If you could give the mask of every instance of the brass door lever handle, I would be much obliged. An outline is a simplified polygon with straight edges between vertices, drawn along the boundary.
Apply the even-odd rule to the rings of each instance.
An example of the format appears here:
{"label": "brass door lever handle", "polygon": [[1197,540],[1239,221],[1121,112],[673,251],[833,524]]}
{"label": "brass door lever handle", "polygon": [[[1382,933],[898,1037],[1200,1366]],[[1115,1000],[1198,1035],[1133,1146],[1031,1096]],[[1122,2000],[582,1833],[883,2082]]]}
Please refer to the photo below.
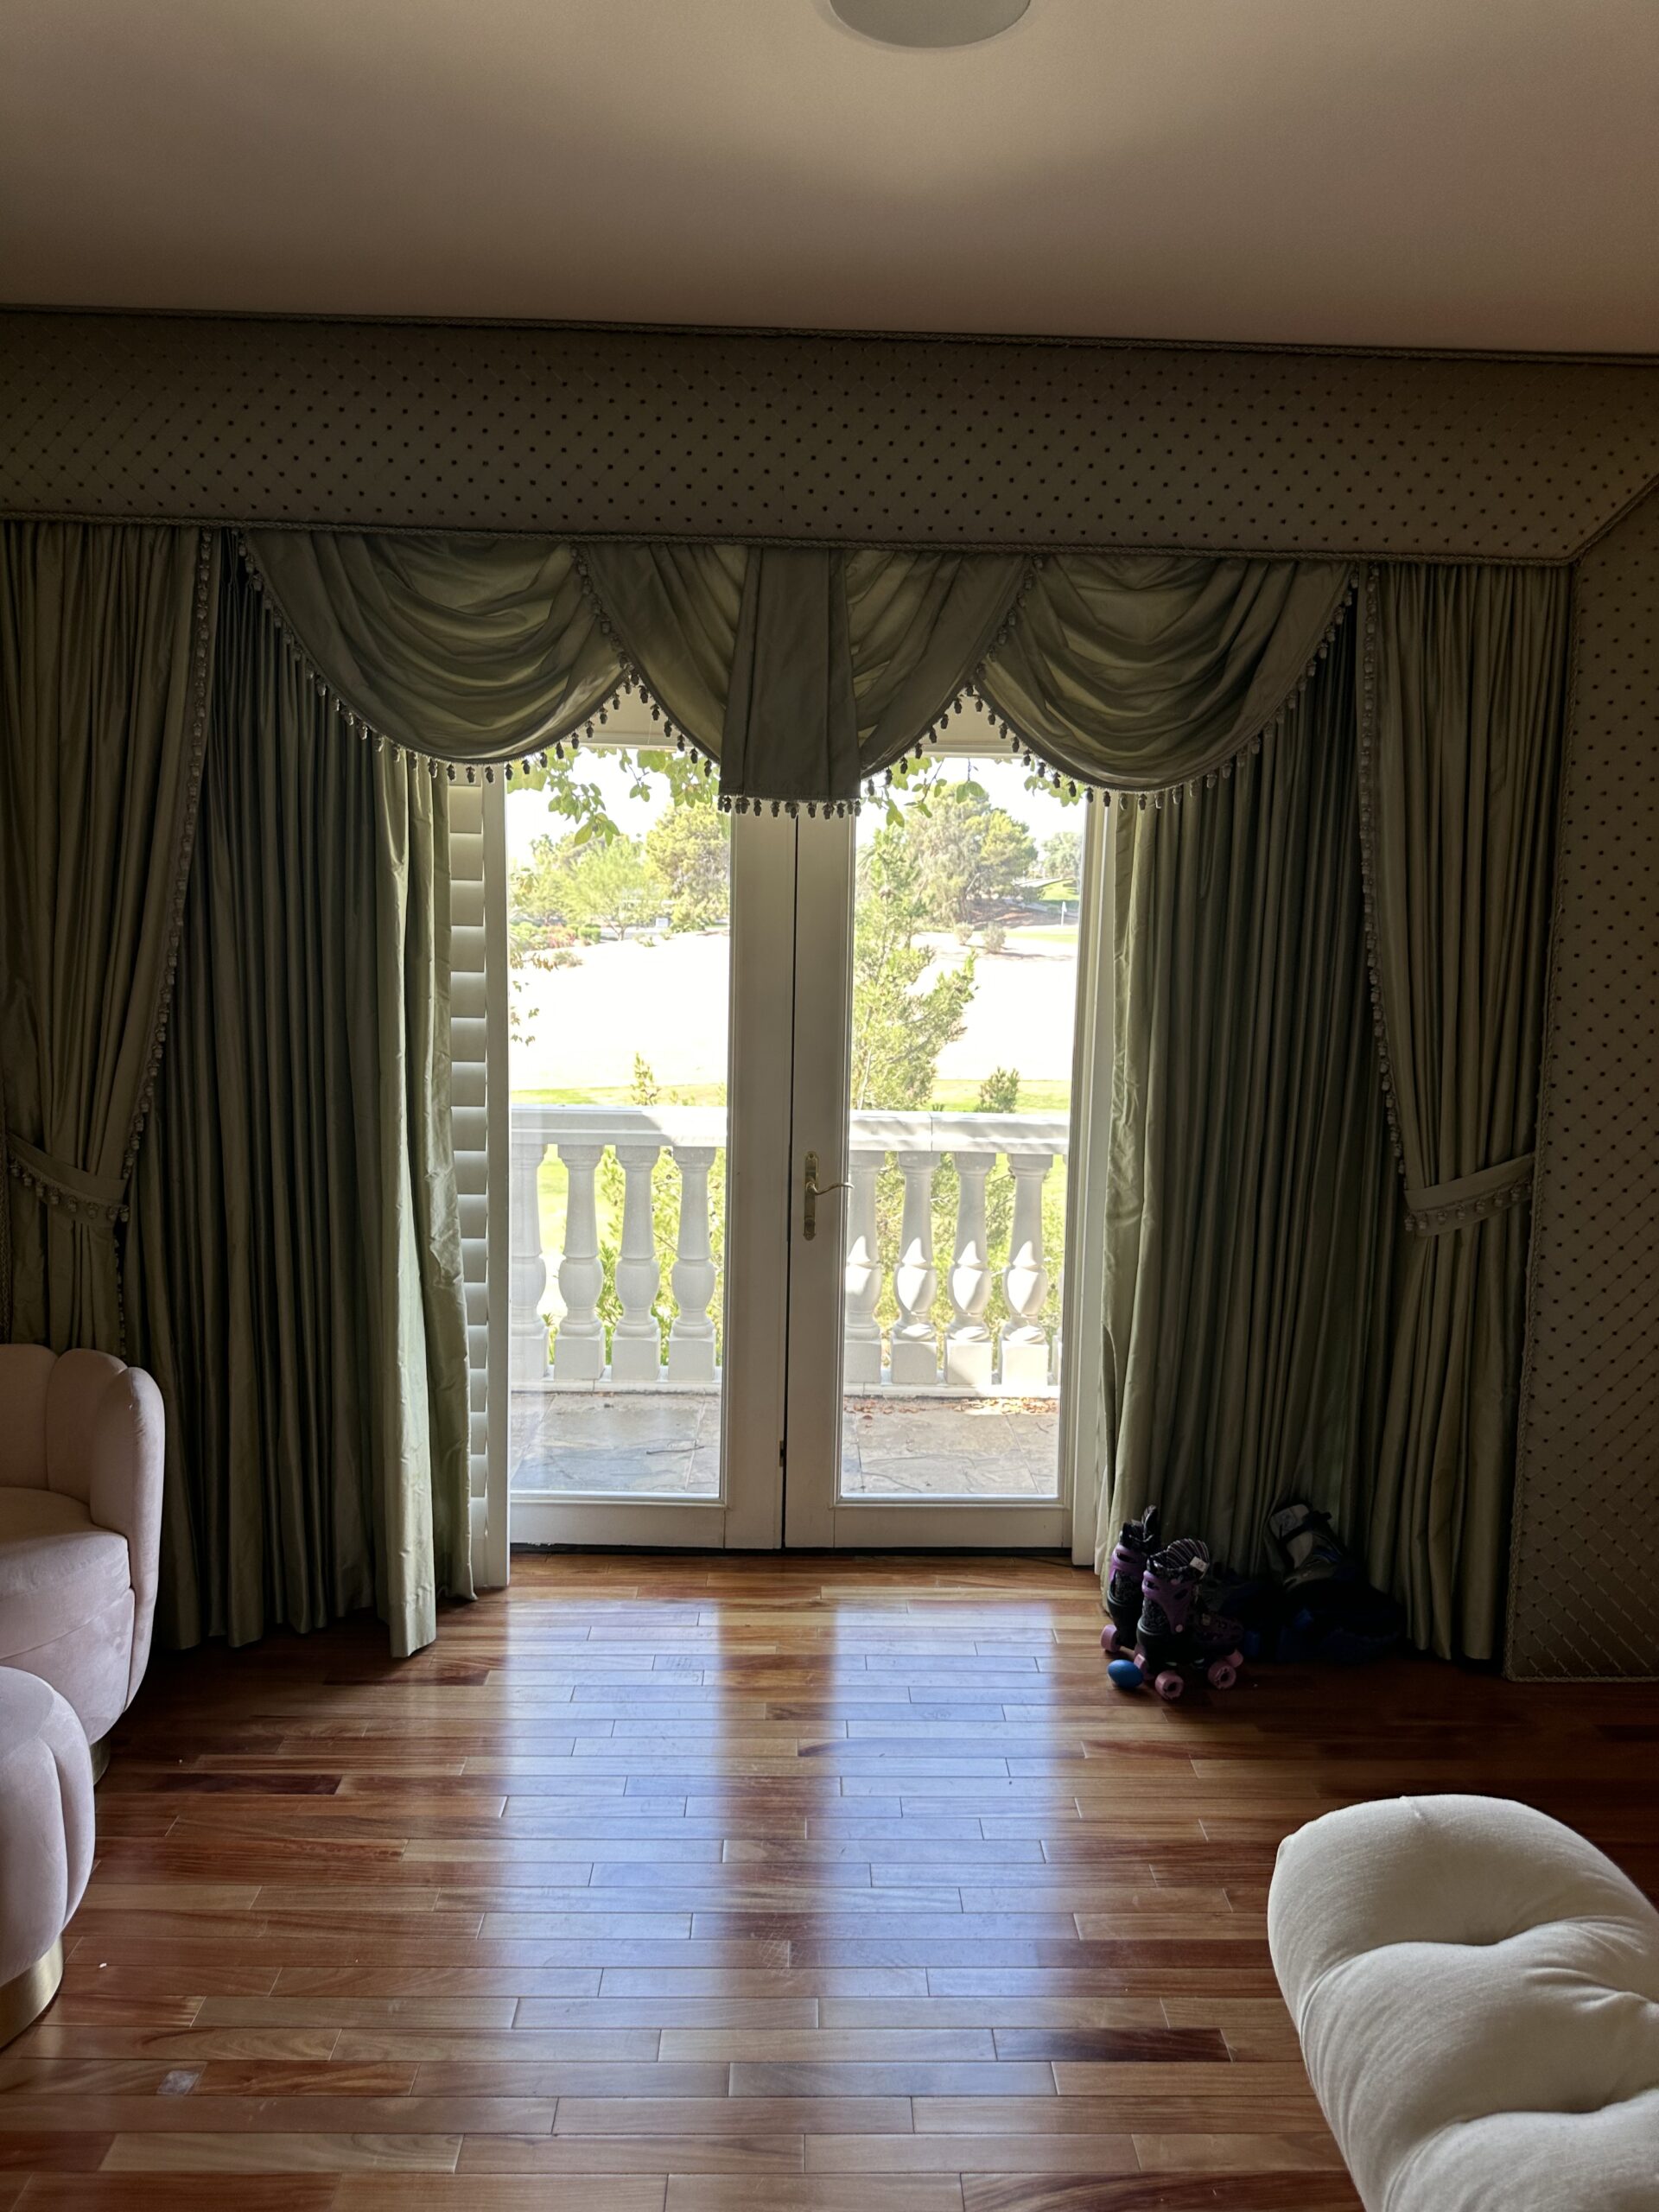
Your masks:
{"label": "brass door lever handle", "polygon": [[817,1182],[819,1159],[816,1151],[809,1151],[804,1154],[803,1191],[803,1236],[807,1241],[815,1240],[817,1233],[817,1203],[819,1198],[850,1186],[845,1180],[822,1186]]}

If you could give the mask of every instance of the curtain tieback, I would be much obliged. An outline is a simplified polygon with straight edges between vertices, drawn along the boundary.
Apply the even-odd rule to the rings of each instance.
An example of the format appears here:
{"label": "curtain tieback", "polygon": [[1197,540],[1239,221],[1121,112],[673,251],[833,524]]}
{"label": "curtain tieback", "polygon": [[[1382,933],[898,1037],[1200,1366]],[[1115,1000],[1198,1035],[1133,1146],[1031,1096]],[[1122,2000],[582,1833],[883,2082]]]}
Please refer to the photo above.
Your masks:
{"label": "curtain tieback", "polygon": [[1534,1171],[1534,1153],[1529,1153],[1440,1184],[1406,1186],[1407,1228],[1417,1233],[1437,1234],[1452,1230],[1525,1200],[1530,1194]]}
{"label": "curtain tieback", "polygon": [[111,1224],[126,1217],[126,1179],[99,1176],[57,1160],[9,1132],[7,1138],[8,1166],[12,1175],[48,1205],[62,1205],[98,1223]]}

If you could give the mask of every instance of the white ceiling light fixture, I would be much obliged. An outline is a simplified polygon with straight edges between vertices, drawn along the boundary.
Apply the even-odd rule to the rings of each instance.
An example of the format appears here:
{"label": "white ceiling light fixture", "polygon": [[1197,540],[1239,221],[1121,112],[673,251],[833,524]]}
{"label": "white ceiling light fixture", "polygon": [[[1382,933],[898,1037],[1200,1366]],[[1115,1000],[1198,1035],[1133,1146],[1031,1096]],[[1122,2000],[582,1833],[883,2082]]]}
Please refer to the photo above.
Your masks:
{"label": "white ceiling light fixture", "polygon": [[848,27],[870,39],[890,46],[918,49],[942,48],[969,45],[990,39],[1011,28],[1026,14],[1030,0],[828,0],[832,13]]}

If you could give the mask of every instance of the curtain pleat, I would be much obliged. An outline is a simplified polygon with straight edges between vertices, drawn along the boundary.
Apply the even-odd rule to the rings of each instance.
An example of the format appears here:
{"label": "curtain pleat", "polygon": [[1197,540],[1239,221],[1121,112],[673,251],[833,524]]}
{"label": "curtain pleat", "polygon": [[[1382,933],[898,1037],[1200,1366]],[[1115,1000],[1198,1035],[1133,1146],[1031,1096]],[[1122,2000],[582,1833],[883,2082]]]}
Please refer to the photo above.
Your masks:
{"label": "curtain pleat", "polygon": [[1344,629],[1309,688],[1295,724],[1192,801],[1115,811],[1115,1046],[1105,1268],[1105,1382],[1110,1451],[1103,1488],[1096,1562],[1103,1566],[1122,1522],[1157,1502],[1171,1534],[1198,1533],[1237,1567],[1264,1563],[1263,1516],[1284,1495],[1307,1495],[1346,1529],[1363,1524],[1377,1420],[1375,1351],[1384,1329],[1395,1213],[1392,1172],[1369,1010],[1357,816],[1352,639]]}
{"label": "curtain pleat", "polygon": [[0,1236],[0,1334],[53,1345],[123,1350],[118,1238],[167,1019],[173,959],[195,817],[213,618],[217,539],[194,530],[9,523],[0,527],[0,1147],[10,1172],[0,1201],[8,1234]]}
{"label": "curtain pleat", "polygon": [[168,1415],[158,1635],[177,1647],[219,1633],[244,1643],[277,1623],[302,1630],[373,1604],[400,1656],[432,1639],[437,1594],[469,1595],[467,1344],[449,1089],[447,783],[351,735],[287,650],[253,584],[233,560],[224,575],[198,856],[185,909],[172,1037],[135,1184],[127,1286],[137,1356],[158,1378]]}
{"label": "curtain pleat", "polygon": [[1368,577],[1361,708],[1365,724],[1364,816],[1376,967],[1392,1106],[1411,1232],[1403,1239],[1370,1540],[1372,1571],[1406,1599],[1414,1639],[1441,1653],[1490,1659],[1499,1648],[1524,1319],[1524,1288],[1567,651],[1570,584],[1567,571],[1526,568],[1401,566],[1377,569]]}

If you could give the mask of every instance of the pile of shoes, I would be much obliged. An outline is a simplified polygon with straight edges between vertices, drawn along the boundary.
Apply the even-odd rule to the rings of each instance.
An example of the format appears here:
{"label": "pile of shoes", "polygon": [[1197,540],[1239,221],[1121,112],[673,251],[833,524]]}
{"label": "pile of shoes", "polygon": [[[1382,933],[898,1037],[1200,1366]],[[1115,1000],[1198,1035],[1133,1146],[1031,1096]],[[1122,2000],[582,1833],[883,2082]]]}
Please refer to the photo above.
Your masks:
{"label": "pile of shoes", "polygon": [[1192,1537],[1160,1544],[1158,1511],[1154,1506],[1141,1520],[1126,1524],[1112,1554],[1106,1592],[1109,1621],[1102,1636],[1102,1647],[1113,1659],[1108,1673],[1116,1687],[1134,1690],[1149,1683],[1166,1702],[1182,1696],[1190,1679],[1201,1678],[1216,1690],[1232,1688],[1243,1659],[1239,1622],[1217,1605],[1207,1546]]}
{"label": "pile of shoes", "polygon": [[1195,1537],[1163,1543],[1155,1506],[1123,1527],[1109,1562],[1105,1596],[1109,1619],[1101,1638],[1114,1685],[1130,1691],[1149,1685],[1166,1701],[1180,1697],[1190,1682],[1202,1680],[1216,1689],[1231,1688],[1246,1658],[1351,1664],[1375,1658],[1399,1643],[1405,1630],[1404,1609],[1367,1581],[1359,1561],[1334,1533],[1328,1517],[1304,1500],[1292,1500],[1268,1516],[1268,1537],[1283,1567],[1280,1575],[1239,1576],[1211,1559],[1206,1545]]}

